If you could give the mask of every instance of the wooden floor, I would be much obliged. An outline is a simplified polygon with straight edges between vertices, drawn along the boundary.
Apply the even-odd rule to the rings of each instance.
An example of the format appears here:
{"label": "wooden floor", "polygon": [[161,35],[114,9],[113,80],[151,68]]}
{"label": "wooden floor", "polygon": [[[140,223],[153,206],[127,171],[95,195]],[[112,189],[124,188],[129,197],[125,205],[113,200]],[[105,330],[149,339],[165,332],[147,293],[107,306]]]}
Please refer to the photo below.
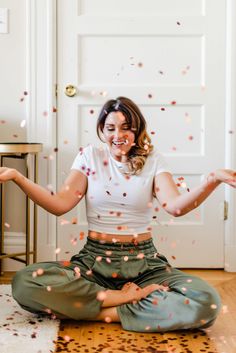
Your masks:
{"label": "wooden floor", "polygon": [[[110,323],[111,324],[67,321],[61,323],[56,352],[100,353],[120,353],[124,352],[131,353],[199,353],[203,352],[208,353],[236,353],[236,273],[229,273],[219,270],[185,270],[184,272],[198,276],[204,279],[216,288],[220,293],[222,300],[222,310],[215,324],[210,328],[203,331],[197,330],[191,332],[187,331],[182,331],[162,334],[156,333],[135,333],[122,330],[120,324]],[[0,283],[10,283],[12,275],[12,273],[7,273],[0,277]]]}

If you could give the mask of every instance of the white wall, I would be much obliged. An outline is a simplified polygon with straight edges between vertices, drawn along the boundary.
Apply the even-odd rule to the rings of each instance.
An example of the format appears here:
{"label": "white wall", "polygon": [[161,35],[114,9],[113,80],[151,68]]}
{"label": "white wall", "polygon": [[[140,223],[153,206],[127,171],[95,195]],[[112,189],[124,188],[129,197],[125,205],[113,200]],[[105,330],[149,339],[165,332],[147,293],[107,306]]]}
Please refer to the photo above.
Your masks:
{"label": "white wall", "polygon": [[[21,122],[26,119],[27,109],[27,103],[28,95],[25,94],[27,85],[26,48],[26,4],[25,0],[0,0],[0,8],[9,8],[9,32],[6,34],[0,34],[0,142],[26,142],[26,132],[27,126],[23,127],[20,126]],[[5,220],[11,227],[6,229],[6,250],[12,251],[11,240],[14,236],[16,246],[22,247],[22,240],[24,239],[25,225],[25,210],[24,212],[25,199],[24,194],[12,183],[7,183],[6,188],[7,197],[6,202],[6,211]],[[24,163],[20,160],[15,161],[7,159],[5,165],[15,167],[20,171],[24,173]],[[5,264],[11,264],[15,266],[16,262],[11,260],[4,260]],[[18,267],[23,267],[20,263]]]}

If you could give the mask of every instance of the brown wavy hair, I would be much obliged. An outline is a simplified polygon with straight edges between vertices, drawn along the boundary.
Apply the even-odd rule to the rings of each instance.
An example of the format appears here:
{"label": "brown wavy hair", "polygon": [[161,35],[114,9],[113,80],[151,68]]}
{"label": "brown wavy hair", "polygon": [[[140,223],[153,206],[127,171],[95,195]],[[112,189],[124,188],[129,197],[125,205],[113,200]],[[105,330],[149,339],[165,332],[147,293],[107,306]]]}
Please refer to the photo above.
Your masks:
{"label": "brown wavy hair", "polygon": [[111,112],[115,112],[119,111],[125,116],[126,122],[130,125],[131,129],[135,135],[134,146],[132,146],[127,157],[131,174],[139,174],[141,171],[149,154],[153,150],[153,146],[151,143],[151,139],[148,134],[146,130],[146,121],[138,106],[130,99],[125,97],[120,96],[118,98],[107,101],[102,108],[97,121],[97,134],[100,140],[104,142],[102,139],[101,134],[103,131],[105,123],[107,117]]}

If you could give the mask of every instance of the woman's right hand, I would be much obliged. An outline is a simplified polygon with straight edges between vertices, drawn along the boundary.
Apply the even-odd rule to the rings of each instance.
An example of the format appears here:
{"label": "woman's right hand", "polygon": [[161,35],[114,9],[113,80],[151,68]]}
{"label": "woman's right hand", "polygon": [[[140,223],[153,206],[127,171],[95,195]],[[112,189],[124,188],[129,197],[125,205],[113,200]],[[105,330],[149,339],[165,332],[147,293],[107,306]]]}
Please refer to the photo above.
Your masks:
{"label": "woman's right hand", "polygon": [[148,295],[154,291],[168,291],[169,289],[170,288],[162,285],[155,284],[151,284],[143,288],[139,287],[139,286],[132,282],[128,282],[122,287],[121,291],[126,295],[130,302],[136,302],[147,297]]}
{"label": "woman's right hand", "polygon": [[12,180],[14,181],[16,177],[16,170],[12,168],[2,167],[0,167],[0,183],[6,182]]}

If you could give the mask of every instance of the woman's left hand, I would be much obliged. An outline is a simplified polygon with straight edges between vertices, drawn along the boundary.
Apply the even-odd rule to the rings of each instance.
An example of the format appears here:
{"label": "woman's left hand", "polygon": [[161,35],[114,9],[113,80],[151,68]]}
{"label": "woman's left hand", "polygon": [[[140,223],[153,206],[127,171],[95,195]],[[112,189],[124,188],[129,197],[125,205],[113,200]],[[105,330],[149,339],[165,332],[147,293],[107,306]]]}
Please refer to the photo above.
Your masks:
{"label": "woman's left hand", "polygon": [[236,171],[228,169],[218,169],[214,174],[215,181],[222,182],[223,182],[235,188],[236,188]]}

